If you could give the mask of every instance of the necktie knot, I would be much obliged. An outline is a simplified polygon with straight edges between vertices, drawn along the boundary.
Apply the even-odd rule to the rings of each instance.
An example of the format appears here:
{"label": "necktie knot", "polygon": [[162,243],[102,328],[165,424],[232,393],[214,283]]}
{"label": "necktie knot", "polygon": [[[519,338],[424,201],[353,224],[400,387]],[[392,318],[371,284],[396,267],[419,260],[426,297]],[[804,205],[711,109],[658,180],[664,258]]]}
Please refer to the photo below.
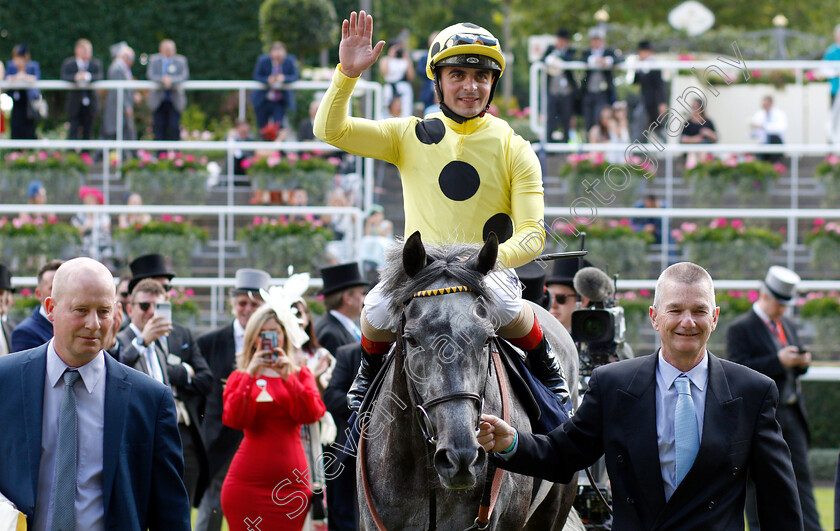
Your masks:
{"label": "necktie knot", "polygon": [[674,384],[678,394],[691,396],[690,385],[690,381],[686,375],[683,374],[675,379]]}
{"label": "necktie knot", "polygon": [[80,372],[73,370],[66,370],[63,376],[64,381],[65,385],[70,387],[74,387],[81,377]]}

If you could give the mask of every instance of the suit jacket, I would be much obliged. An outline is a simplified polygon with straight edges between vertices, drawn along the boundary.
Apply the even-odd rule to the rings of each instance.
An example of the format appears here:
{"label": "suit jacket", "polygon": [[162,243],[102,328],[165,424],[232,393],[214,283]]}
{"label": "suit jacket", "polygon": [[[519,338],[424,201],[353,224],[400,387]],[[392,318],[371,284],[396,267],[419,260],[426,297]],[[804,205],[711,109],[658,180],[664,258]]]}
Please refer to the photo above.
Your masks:
{"label": "suit jacket", "polygon": [[352,343],[359,342],[355,335],[348,331],[340,321],[328,312],[316,323],[315,329],[318,342],[325,348],[335,357],[339,347]]}
{"label": "suit jacket", "polygon": [[[360,342],[356,342],[339,347],[336,354],[336,364],[330,381],[323,394],[323,401],[335,421],[337,432],[335,446],[343,447],[346,441],[351,412],[348,406],[347,395],[359,369],[362,355]],[[336,452],[339,461],[343,461],[347,458],[347,454],[343,452]]]}
{"label": "suit jacket", "polygon": [[[173,105],[179,112],[183,112],[186,106],[186,98],[184,89],[178,84],[189,79],[189,69],[187,60],[184,56],[177,54],[168,59],[170,62],[167,73],[163,71],[164,56],[158,53],[151,56],[147,69],[147,78],[153,81],[162,82],[164,76],[168,74],[172,78],[173,84],[170,90],[171,100]],[[148,105],[153,111],[157,109],[163,101],[166,90],[162,87],[151,91],[148,98]]]}
{"label": "suit jacket", "polygon": [[518,448],[508,461],[496,460],[502,468],[563,483],[568,482],[577,471],[592,464],[603,454],[611,482],[614,507],[614,530],[723,530],[744,529],[744,503],[748,475],[755,481],[759,503],[758,507],[762,530],[802,530],[802,519],[789,451],[774,416],[778,395],[771,379],[742,366],[720,359],[709,353],[708,382],[701,444],[693,466],[666,504],[658,451],[656,419],[656,372],[658,355],[650,355],[605,365],[595,370],[590,381],[590,388],[573,418],[547,435],[519,434]]}
{"label": "suit jacket", "polygon": [[[568,86],[571,90],[570,96],[577,98],[579,94],[579,87],[577,82],[574,77],[574,71],[566,69],[559,75],[566,78]],[[559,56],[564,61],[576,61],[576,50],[571,48],[567,48]],[[556,48],[553,45],[548,47],[542,59],[544,61],[551,55],[557,52]],[[549,88],[551,85],[551,80],[549,80]],[[551,95],[550,90],[548,95]]]}
{"label": "suit jacket", "polygon": [[[788,371],[781,365],[777,354],[778,350],[771,332],[758,315],[752,310],[740,316],[732,323],[727,331],[727,356],[730,360],[747,366],[773,379],[776,385],[783,404],[791,396],[796,396],[796,408],[808,436],[807,418],[802,394],[797,381],[798,377],[808,370],[797,367]],[[802,346],[795,326],[787,317],[782,317],[781,322],[785,335],[790,345]]]}
{"label": "suit jacket", "polygon": [[26,350],[40,346],[48,342],[53,336],[53,324],[40,313],[40,307],[36,307],[32,314],[23,320],[14,330],[12,334],[11,351],[16,352]]}
{"label": "suit jacket", "polygon": [[13,352],[11,347],[12,343],[11,342],[11,338],[13,331],[14,327],[7,321],[2,321],[2,331],[5,341],[10,353]]}
{"label": "suit jacket", "polygon": [[661,70],[656,69],[652,69],[646,72],[639,70],[636,71],[634,77],[634,83],[640,85],[642,98],[646,106],[652,106],[667,102],[665,92],[665,86],[662,79]]}
{"label": "suit jacket", "polygon": [[[123,366],[105,354],[106,371],[103,446],[103,490],[106,528],[129,531],[160,530],[190,530],[190,512],[186,489],[182,480],[184,466],[172,395],[166,387],[151,379]],[[0,490],[28,517],[30,525],[35,510],[41,450],[41,434],[47,346],[37,348],[0,358],[0,387],[3,391],[0,412],[4,427],[0,432],[0,453],[3,457],[3,464],[0,468]]]}
{"label": "suit jacket", "polygon": [[[88,96],[91,108],[94,113],[98,111],[99,103],[98,91],[88,88],[67,91],[66,111],[69,116],[77,114],[82,106],[83,98]],[[60,76],[62,80],[75,83],[75,76],[79,71],[75,56],[71,56],[63,61],[61,68]],[[92,57],[88,64],[88,71],[91,76],[90,82],[98,81],[103,79],[103,67],[101,61]]]}
{"label": "suit jacket", "polygon": [[[258,59],[254,69],[253,76],[254,80],[268,84],[268,79],[272,74],[272,64],[269,54],[261,54]],[[294,55],[288,54],[281,66],[281,72],[285,78],[284,83],[290,83],[299,80],[299,73],[297,65],[297,61]],[[254,107],[258,108],[262,105],[266,98],[267,90],[255,90],[251,92],[251,100]],[[287,110],[294,110],[294,97],[291,90],[284,90],[284,99]]]}
{"label": "suit jacket", "polygon": [[210,478],[214,477],[230,460],[236,452],[243,438],[243,432],[226,426],[222,423],[223,403],[223,393],[226,381],[236,365],[234,331],[233,322],[203,335],[198,338],[198,346],[208,363],[213,375],[212,391],[207,395],[202,434],[206,445]]}
{"label": "suit jacket", "polygon": [[[37,61],[28,61],[26,65],[26,73],[35,76],[36,80],[41,80],[40,66]],[[5,72],[7,78],[19,72],[14,62],[10,60],[6,64]],[[26,89],[29,100],[35,100],[41,95],[40,90],[36,88]],[[11,90],[7,90],[8,93],[14,92],[15,88]]]}
{"label": "suit jacket", "polygon": [[[103,132],[106,137],[111,136],[116,136],[117,128],[117,90],[109,90],[106,94],[104,111],[103,116]],[[109,67],[107,73],[107,79],[112,80],[128,80],[132,79],[129,72],[126,72],[123,64],[119,61],[113,61]],[[136,140],[136,130],[133,116],[124,116],[123,122],[124,126],[124,131],[123,138],[127,140]],[[124,89],[123,109],[134,109],[134,89]]]}
{"label": "suit jacket", "polygon": [[[603,74],[606,85],[601,91],[600,88],[597,92],[606,92],[609,96],[611,102],[615,101],[616,96],[613,78],[613,71],[611,67],[606,69],[596,69]],[[580,89],[584,97],[588,92],[588,85],[590,81],[593,70],[586,70]],[[612,57],[614,65],[623,59],[616,54],[614,50],[609,48],[604,48],[603,57]],[[588,62],[589,58],[592,54],[592,49],[586,49],[582,54],[580,60],[584,62]]]}

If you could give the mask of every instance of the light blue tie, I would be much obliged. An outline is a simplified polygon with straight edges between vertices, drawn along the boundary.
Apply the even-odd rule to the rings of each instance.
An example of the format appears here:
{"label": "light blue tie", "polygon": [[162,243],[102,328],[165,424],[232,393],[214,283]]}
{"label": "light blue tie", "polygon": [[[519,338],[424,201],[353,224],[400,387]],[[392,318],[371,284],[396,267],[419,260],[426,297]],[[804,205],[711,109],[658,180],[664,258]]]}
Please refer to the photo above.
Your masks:
{"label": "light blue tie", "polygon": [[80,378],[79,371],[68,371],[64,373],[63,378],[65,383],[64,394],[60,407],[56,465],[53,488],[54,492],[54,502],[51,531],[75,531],[75,506],[77,479],[77,446],[78,448],[76,398],[74,390],[74,386]]}
{"label": "light blue tie", "polygon": [[693,464],[699,448],[699,438],[696,413],[690,390],[690,380],[683,374],[675,379],[674,384],[678,393],[675,415],[676,476],[676,486],[680,484]]}

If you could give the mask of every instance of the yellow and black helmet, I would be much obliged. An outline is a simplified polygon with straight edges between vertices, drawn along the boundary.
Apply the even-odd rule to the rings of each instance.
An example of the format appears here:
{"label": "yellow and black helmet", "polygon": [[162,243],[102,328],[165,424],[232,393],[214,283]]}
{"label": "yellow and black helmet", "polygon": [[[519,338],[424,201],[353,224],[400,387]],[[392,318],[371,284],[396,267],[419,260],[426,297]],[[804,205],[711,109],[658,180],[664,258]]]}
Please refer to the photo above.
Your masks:
{"label": "yellow and black helmet", "polygon": [[463,67],[487,69],[497,72],[496,79],[501,76],[505,68],[505,60],[498,40],[487,30],[473,23],[460,23],[451,26],[441,31],[431,44],[427,58],[426,72],[428,78],[434,80],[435,67],[449,65],[459,65]]}

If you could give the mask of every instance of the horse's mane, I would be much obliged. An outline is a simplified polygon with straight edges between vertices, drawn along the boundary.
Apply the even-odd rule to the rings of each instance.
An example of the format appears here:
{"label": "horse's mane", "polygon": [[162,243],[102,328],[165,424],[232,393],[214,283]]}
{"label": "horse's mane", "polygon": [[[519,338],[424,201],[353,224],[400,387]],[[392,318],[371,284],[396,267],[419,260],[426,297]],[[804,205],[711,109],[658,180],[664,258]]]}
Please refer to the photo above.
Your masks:
{"label": "horse's mane", "polygon": [[425,289],[438,279],[445,278],[453,279],[453,285],[466,285],[478,296],[483,297],[487,305],[493,304],[494,300],[489,294],[489,290],[484,286],[482,274],[468,266],[469,260],[464,260],[464,257],[472,257],[481,247],[480,245],[461,243],[440,245],[424,243],[427,265],[413,277],[408,276],[403,266],[403,254],[404,240],[398,239],[385,250],[385,265],[379,276],[384,292],[391,296],[388,311],[396,323],[399,319],[404,305],[417,291]]}

